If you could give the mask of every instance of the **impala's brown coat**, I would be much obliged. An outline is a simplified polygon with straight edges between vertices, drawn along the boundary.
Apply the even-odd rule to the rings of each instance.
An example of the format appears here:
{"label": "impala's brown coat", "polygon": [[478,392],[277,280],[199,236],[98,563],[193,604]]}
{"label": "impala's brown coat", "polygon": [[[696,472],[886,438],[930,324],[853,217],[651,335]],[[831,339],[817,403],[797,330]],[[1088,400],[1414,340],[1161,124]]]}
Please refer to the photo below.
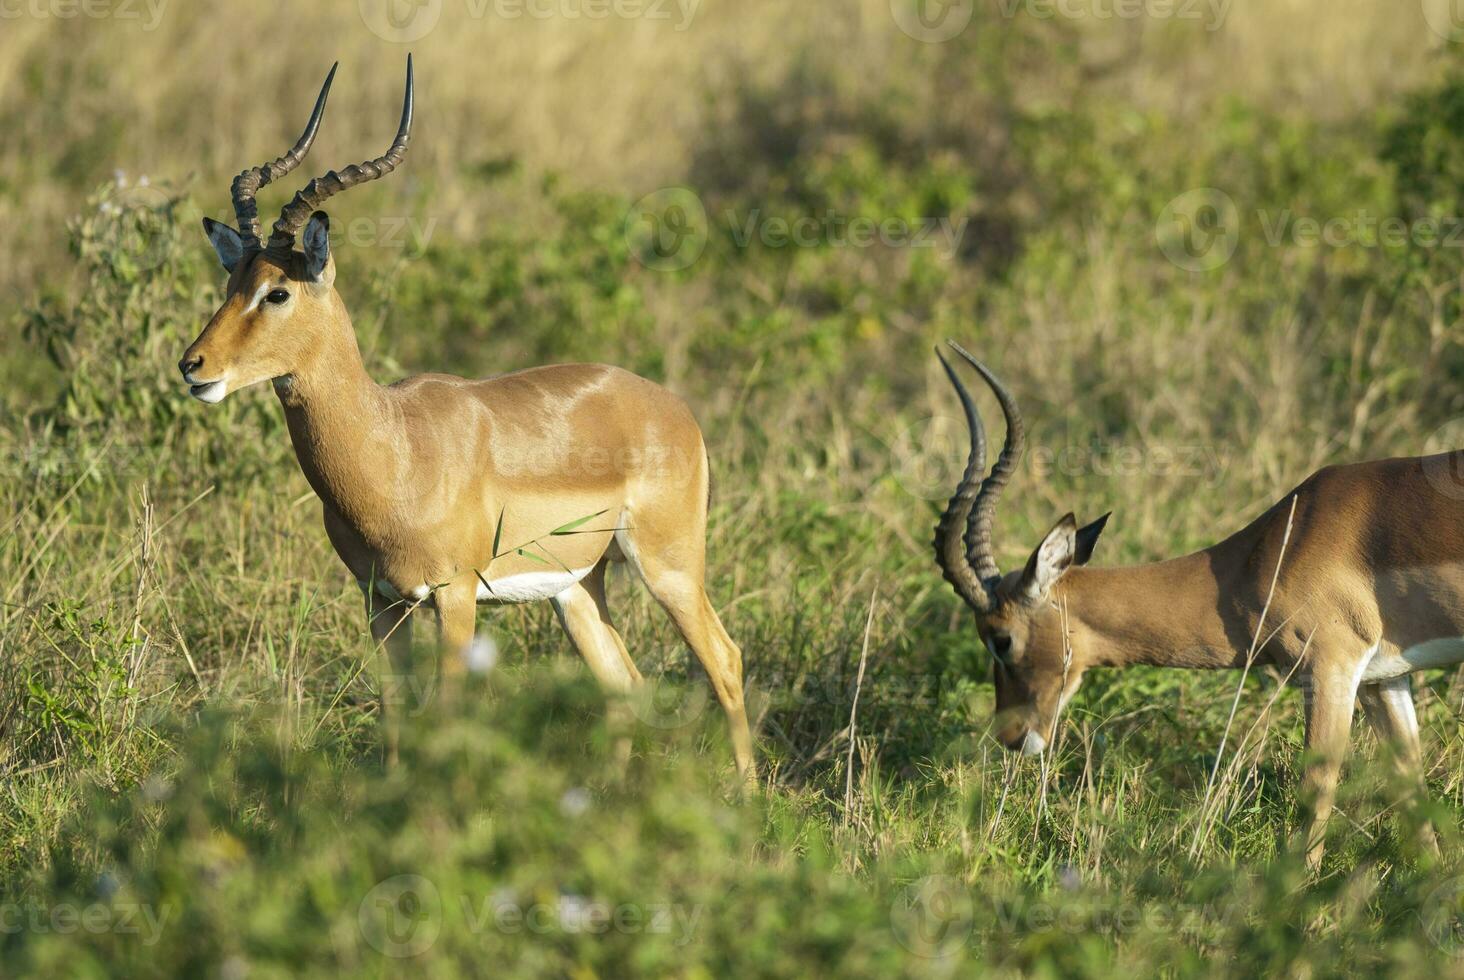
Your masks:
{"label": "impala's brown coat", "polygon": [[[328,78],[306,132],[289,155],[236,181],[236,206],[245,234],[206,219],[205,227],[230,275],[224,302],[178,365],[196,398],[212,402],[259,381],[273,380],[301,469],[321,500],[328,539],[365,591],[372,634],[400,659],[409,651],[410,608],[421,603],[435,610],[448,675],[461,671],[479,602],[550,598],[569,637],[599,680],[608,688],[625,691],[642,680],[609,616],[603,587],[606,562],[628,558],[705,667],[728,718],[738,770],[752,774],[752,745],[744,708],[741,654],[723,627],[703,588],[709,465],[700,430],[684,401],[645,379],[613,367],[586,364],[539,367],[477,382],[442,374],[422,374],[383,388],[365,370],[347,310],[335,289],[326,215],[316,211],[305,228],[303,250],[291,247],[279,223],[267,249],[258,246],[252,196],[266,168],[273,180],[300,163],[318,126],[330,83]],[[401,126],[389,157],[346,170],[344,180],[312,182],[332,192],[390,172],[404,153],[411,126],[411,64]]]}
{"label": "impala's brown coat", "polygon": [[[1402,763],[1418,778],[1421,744],[1408,681],[1412,670],[1464,662],[1464,452],[1334,466],[1318,471],[1240,532],[1200,552],[1153,564],[1123,568],[1088,568],[1072,514],[1059,521],[1025,567],[989,583],[989,599],[976,612],[980,635],[996,657],[997,737],[1008,748],[1041,751],[1051,742],[1062,708],[1090,668],[1139,664],[1199,668],[1242,668],[1257,636],[1255,664],[1273,664],[1306,693],[1307,745],[1314,759],[1307,772],[1306,795],[1313,811],[1306,844],[1310,861],[1317,862],[1357,700],[1380,737],[1397,745]],[[1034,597],[1030,586],[1047,576],[1047,585]],[[1434,847],[1432,831],[1424,827],[1425,846]]]}

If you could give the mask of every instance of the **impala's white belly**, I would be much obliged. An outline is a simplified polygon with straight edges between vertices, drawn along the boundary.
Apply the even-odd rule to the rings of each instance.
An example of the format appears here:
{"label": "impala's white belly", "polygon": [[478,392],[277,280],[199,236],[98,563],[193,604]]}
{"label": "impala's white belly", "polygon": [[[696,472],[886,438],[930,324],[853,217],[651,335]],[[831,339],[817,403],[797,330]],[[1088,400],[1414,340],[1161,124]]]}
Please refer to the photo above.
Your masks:
{"label": "impala's white belly", "polygon": [[1400,651],[1393,649],[1382,649],[1380,645],[1374,646],[1363,670],[1361,683],[1370,683],[1397,677],[1422,669],[1451,666],[1464,662],[1464,637],[1445,637],[1425,641]]}
{"label": "impala's white belly", "polygon": [[524,573],[478,582],[476,599],[480,602],[502,602],[517,603],[549,599],[561,594],[589,574],[592,568],[586,568],[575,571],[560,570]]}
{"label": "impala's white belly", "polygon": [[[578,570],[559,570],[522,573],[487,580],[479,579],[476,596],[478,603],[519,603],[551,599],[561,594],[588,575],[592,567]],[[427,601],[432,590],[425,584],[409,590],[409,595],[403,596],[388,582],[381,580],[374,583],[375,590],[387,598],[398,601]],[[358,585],[364,590],[370,584],[358,579]]]}

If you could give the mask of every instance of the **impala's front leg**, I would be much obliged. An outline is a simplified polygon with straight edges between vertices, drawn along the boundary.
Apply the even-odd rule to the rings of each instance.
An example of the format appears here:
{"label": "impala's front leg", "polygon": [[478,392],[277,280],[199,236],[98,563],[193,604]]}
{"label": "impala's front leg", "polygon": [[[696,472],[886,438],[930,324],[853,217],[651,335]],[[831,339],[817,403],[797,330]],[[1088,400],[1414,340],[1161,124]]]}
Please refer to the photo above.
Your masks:
{"label": "impala's front leg", "polygon": [[1324,849],[1325,827],[1334,804],[1336,789],[1350,739],[1350,730],[1360,673],[1353,664],[1314,666],[1305,690],[1306,704],[1305,750],[1309,758],[1303,781],[1301,800],[1307,828],[1306,845],[1307,864],[1314,870],[1320,865]]}
{"label": "impala's front leg", "polygon": [[439,681],[444,703],[453,703],[460,688],[467,663],[468,652],[475,636],[476,608],[476,580],[452,582],[433,591],[433,601],[436,613],[439,647]]}
{"label": "impala's front leg", "polygon": [[420,690],[410,662],[411,638],[410,604],[400,600],[393,601],[382,596],[368,586],[365,590],[367,615],[375,649],[373,654],[380,696],[380,712],[385,746],[384,755],[387,766],[395,766],[398,757],[401,714],[410,698],[415,699]]}

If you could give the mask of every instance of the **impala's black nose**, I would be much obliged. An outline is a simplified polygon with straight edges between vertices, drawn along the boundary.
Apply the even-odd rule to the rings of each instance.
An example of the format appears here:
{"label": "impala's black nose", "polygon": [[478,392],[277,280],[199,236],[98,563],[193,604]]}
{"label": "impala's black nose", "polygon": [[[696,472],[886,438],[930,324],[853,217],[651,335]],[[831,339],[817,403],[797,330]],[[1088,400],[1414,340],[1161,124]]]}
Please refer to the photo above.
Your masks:
{"label": "impala's black nose", "polygon": [[186,356],[178,362],[178,368],[186,380],[190,374],[200,369],[203,363],[203,357],[200,355]]}

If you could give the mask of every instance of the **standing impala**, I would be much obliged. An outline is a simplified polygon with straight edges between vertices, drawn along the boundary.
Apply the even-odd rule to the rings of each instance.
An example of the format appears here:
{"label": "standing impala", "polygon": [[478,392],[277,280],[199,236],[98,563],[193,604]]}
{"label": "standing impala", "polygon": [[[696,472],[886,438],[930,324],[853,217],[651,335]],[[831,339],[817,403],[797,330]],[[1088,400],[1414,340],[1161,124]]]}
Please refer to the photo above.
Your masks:
{"label": "standing impala", "polygon": [[[1306,745],[1313,759],[1306,771],[1306,797],[1312,807],[1306,842],[1309,863],[1320,862],[1325,824],[1348,743],[1355,699],[1380,737],[1397,744],[1400,762],[1415,780],[1421,778],[1419,733],[1410,686],[1411,671],[1464,662],[1464,484],[1464,452],[1324,467],[1245,528],[1210,548],[1168,561],[1128,568],[1086,567],[1108,515],[1080,529],[1070,513],[1059,520],[1020,570],[1002,575],[994,557],[992,530],[996,504],[1024,446],[1024,426],[1013,397],[984,365],[954,343],[950,344],[990,385],[1005,416],[1006,436],[1001,453],[987,477],[985,433],[971,396],[943,355],[941,361],[963,405],[972,441],[967,467],[936,530],[935,551],[945,578],[974,612],[982,640],[994,659],[998,739],[1010,749],[1039,754],[1050,744],[1061,710],[1077,689],[1087,668],[1138,664],[1198,668],[1243,668],[1256,638],[1255,662],[1273,664],[1299,678],[1306,695]],[[1422,829],[1424,846],[1437,850],[1432,829]]]}
{"label": "standing impala", "polygon": [[[752,745],[743,702],[741,653],[721,624],[703,585],[709,471],[702,435],[688,407],[665,389],[623,370],[601,365],[542,366],[476,382],[441,374],[421,374],[382,388],[366,374],[349,315],[336,289],[327,215],[317,208],[335,194],[392,172],[405,156],[414,111],[411,57],[398,135],[382,157],[310,181],[284,209],[262,247],[255,193],[298,167],[315,139],[334,74],[332,67],[300,140],[279,160],[241,173],[231,188],[239,229],[204,218],[205,230],[229,276],[225,301],[178,364],[194,398],[215,404],[231,392],[269,379],[281,401],[299,465],[321,501],[330,543],[364,590],[371,633],[400,662],[410,651],[410,610],[422,603],[434,608],[447,680],[453,683],[473,638],[477,603],[550,599],[569,638],[602,686],[624,692],[642,680],[606,610],[604,576],[609,560],[629,560],[706,669],[729,722],[738,771],[752,774]],[[395,751],[394,719],[387,718],[388,755]]]}

